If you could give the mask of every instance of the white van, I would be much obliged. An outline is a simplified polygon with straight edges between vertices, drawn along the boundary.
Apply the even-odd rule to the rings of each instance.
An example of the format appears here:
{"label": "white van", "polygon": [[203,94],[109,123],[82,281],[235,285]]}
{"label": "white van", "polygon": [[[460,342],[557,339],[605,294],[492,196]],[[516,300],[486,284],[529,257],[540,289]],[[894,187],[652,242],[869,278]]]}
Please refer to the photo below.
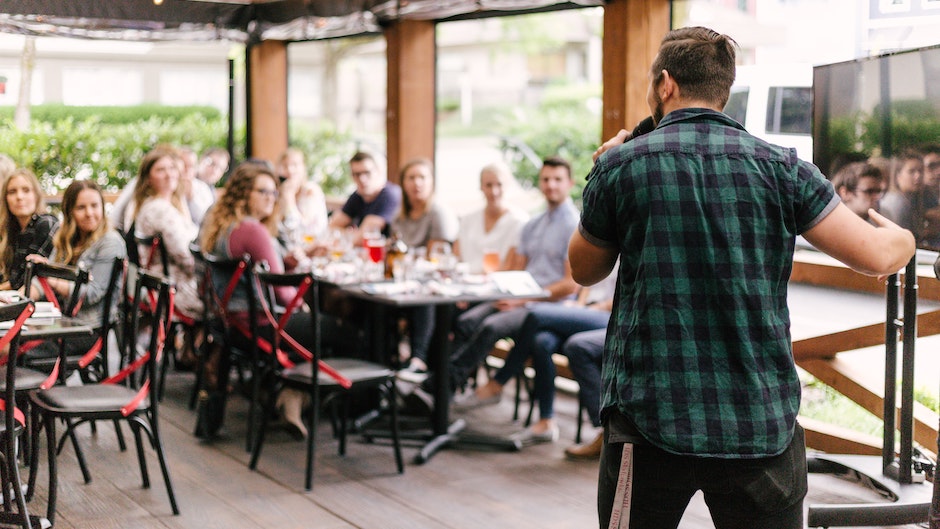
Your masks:
{"label": "white van", "polygon": [[813,70],[811,65],[776,65],[772,66],[738,66],[736,80],[724,112],[743,125],[752,134],[774,144],[796,148],[799,158],[812,162],[813,146],[811,133],[812,123],[812,86]]}

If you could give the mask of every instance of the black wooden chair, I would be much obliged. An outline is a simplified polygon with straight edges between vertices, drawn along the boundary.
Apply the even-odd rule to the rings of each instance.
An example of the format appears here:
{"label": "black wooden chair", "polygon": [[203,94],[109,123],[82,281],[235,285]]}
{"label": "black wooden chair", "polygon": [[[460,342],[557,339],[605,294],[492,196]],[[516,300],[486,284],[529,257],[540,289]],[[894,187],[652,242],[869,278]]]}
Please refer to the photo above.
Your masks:
{"label": "black wooden chair", "polygon": [[[339,428],[335,433],[339,440],[339,455],[345,455],[351,397],[362,392],[379,391],[388,404],[391,420],[391,432],[397,471],[402,474],[403,470],[395,389],[395,372],[385,366],[355,358],[332,357],[325,362],[322,357],[318,284],[310,274],[280,274],[258,271],[256,276],[262,295],[258,301],[270,327],[268,342],[262,341],[259,345],[262,350],[267,349],[277,362],[270,362],[271,370],[265,375],[267,386],[273,388],[268,395],[249,465],[252,470],[256,469],[269,419],[276,413],[275,404],[277,389],[292,388],[302,391],[310,397],[311,404],[306,423],[307,430],[305,484],[307,491],[312,488],[315,453],[316,431],[321,403],[335,403],[334,414],[339,407]],[[312,351],[286,331],[287,323],[304,304],[305,296],[310,302],[310,314],[313,334]],[[294,296],[282,309],[276,306],[274,291],[278,287],[291,287],[297,289]],[[289,352],[300,362],[295,365],[289,357]]]}
{"label": "black wooden chair", "polygon": [[[172,311],[172,286],[168,279],[140,270],[134,285],[134,299],[145,299],[152,291],[156,298],[151,324],[152,332],[147,350],[128,359],[128,364],[119,372],[97,383],[77,386],[56,385],[47,389],[40,389],[30,392],[33,446],[37,446],[40,428],[45,428],[49,463],[49,496],[50,512],[54,512],[57,486],[56,453],[67,435],[71,438],[86,484],[90,481],[87,465],[74,433],[74,428],[85,422],[103,420],[127,422],[134,435],[144,489],[151,486],[143,449],[144,434],[157,454],[173,514],[179,513],[166,461],[165,451],[160,433],[157,392],[160,384],[159,367]],[[140,310],[131,315],[133,337],[141,324]],[[66,431],[59,442],[56,435],[56,420],[66,421]],[[31,457],[31,475],[35,475],[38,456]]]}
{"label": "black wooden chair", "polygon": [[[22,411],[13,404],[17,402],[16,392],[17,378],[16,362],[11,362],[5,366],[4,383],[0,408],[3,413],[3,420],[0,424],[0,437],[2,437],[2,447],[0,473],[3,500],[0,512],[0,525],[28,528],[51,528],[51,518],[54,511],[49,509],[46,519],[29,513],[21,484],[17,458],[18,440],[26,430],[26,418]],[[34,311],[33,301],[27,300],[0,306],[0,327],[3,333],[0,337],[0,350],[9,346],[9,354],[15,358],[20,344],[20,334],[26,320]]]}
{"label": "black wooden chair", "polygon": [[[175,364],[180,360],[177,348],[177,336],[181,333],[187,346],[196,354],[196,347],[197,337],[204,326],[205,320],[200,321],[179,311],[174,308],[170,333],[167,339],[167,349],[164,355],[160,373],[161,380],[159,397],[162,401],[163,396],[162,389],[166,374],[171,362]],[[156,271],[166,277],[172,279],[170,274],[169,259],[163,239],[162,234],[158,233],[150,236],[141,236],[134,234],[132,238],[138,249],[137,253],[139,260],[135,263],[140,269]],[[145,251],[140,251],[142,247]]]}
{"label": "black wooden chair", "polygon": [[[203,363],[203,372],[199,377],[200,418],[197,422],[197,436],[212,437],[222,424],[230,372],[234,366],[238,374],[240,386],[249,388],[249,415],[245,451],[251,451],[257,423],[260,379],[252,375],[258,371],[259,363],[266,362],[258,347],[256,318],[241,318],[240,314],[258,314],[257,303],[251,259],[248,255],[235,259],[225,258],[210,254],[203,254],[211,287],[206,299],[210,306],[207,328],[217,349],[221,350],[215,371],[217,379],[216,388],[208,388],[209,377],[205,364],[212,361],[208,357]],[[232,300],[238,300],[234,306]]]}

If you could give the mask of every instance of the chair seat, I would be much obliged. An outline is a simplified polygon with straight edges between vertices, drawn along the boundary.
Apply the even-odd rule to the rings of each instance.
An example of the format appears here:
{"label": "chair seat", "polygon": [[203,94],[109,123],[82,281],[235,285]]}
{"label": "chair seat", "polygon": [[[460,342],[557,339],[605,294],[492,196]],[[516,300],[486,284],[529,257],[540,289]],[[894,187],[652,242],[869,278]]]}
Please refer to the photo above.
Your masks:
{"label": "chair seat", "polygon": [[[121,408],[127,405],[136,395],[136,391],[120,385],[108,384],[93,384],[78,386],[56,386],[45,390],[33,392],[34,401],[65,413],[98,412],[104,414],[113,412],[120,413]],[[141,402],[137,409],[144,410],[149,406],[149,397]]]}
{"label": "chair seat", "polygon": [[[384,381],[394,376],[394,372],[386,366],[362,360],[349,358],[332,358],[323,360],[325,363],[351,381],[354,385],[359,384]],[[284,371],[281,376],[288,381],[303,384],[309,384],[312,376],[312,364],[308,361]],[[328,388],[338,386],[336,381],[321,370],[318,373],[318,385]]]}
{"label": "chair seat", "polygon": [[[21,367],[17,367],[15,374],[16,383],[14,388],[18,391],[24,391],[38,388],[46,379],[50,375],[33,369]],[[6,391],[6,365],[0,368],[0,392]]]}

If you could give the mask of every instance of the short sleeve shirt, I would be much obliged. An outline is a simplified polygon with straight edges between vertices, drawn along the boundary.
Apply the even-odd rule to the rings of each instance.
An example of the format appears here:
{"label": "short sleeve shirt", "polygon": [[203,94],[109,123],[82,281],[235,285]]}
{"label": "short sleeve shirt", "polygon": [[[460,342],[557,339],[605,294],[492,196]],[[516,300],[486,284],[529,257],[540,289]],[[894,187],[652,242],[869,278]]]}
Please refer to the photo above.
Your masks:
{"label": "short sleeve shirt", "polygon": [[13,254],[9,269],[5,271],[5,277],[10,283],[12,289],[18,289],[22,287],[25,280],[26,257],[32,254],[48,257],[53,249],[53,237],[59,226],[58,220],[51,214],[34,214],[26,226],[12,239],[13,245]]}
{"label": "short sleeve shirt", "polygon": [[342,212],[350,218],[353,226],[358,227],[363,218],[369,215],[376,215],[385,219],[386,226],[390,225],[400,208],[402,200],[402,192],[399,186],[388,182],[373,201],[367,203],[358,192],[354,192],[348,199],[342,208]]}
{"label": "short sleeve shirt", "polygon": [[458,219],[451,211],[436,201],[431,203],[427,212],[418,219],[413,219],[398,215],[393,223],[393,229],[400,233],[402,239],[408,247],[414,248],[428,245],[429,241],[436,240],[450,242],[456,240],[458,228]]}
{"label": "short sleeve shirt", "polygon": [[603,414],[614,408],[634,422],[645,439],[671,453],[730,458],[756,458],[780,454],[791,442],[800,401],[800,385],[792,358],[787,292],[795,236],[816,225],[840,203],[837,194],[815,166],[799,160],[794,150],[773,146],[752,136],[726,115],[706,109],[681,109],[667,114],[655,130],[606,153],[596,163],[584,192],[580,233],[592,244],[620,249],[619,277],[603,361]]}
{"label": "short sleeve shirt", "polygon": [[540,286],[544,287],[565,278],[565,267],[568,260],[568,244],[572,235],[578,224],[579,211],[569,199],[554,208],[546,211],[528,221],[521,230],[517,252],[526,257],[526,269]]}

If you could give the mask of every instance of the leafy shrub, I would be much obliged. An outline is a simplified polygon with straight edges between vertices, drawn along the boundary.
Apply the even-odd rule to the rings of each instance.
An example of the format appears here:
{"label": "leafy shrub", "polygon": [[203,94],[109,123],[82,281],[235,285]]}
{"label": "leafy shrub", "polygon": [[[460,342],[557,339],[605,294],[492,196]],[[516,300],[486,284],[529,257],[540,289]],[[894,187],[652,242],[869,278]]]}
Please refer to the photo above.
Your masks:
{"label": "leafy shrub", "polygon": [[[35,105],[30,108],[31,117],[33,121],[56,123],[63,120],[70,119],[81,121],[92,118],[97,118],[102,124],[128,124],[155,118],[163,120],[177,121],[194,114],[200,114],[208,120],[217,120],[223,118],[221,112],[213,106],[166,106],[155,104],[146,104],[131,106],[70,106],[62,104],[52,103]],[[3,105],[0,109],[0,120],[13,119],[15,107]]]}
{"label": "leafy shrub", "polygon": [[572,192],[572,197],[580,197],[588,174],[593,164],[591,156],[599,143],[600,135],[600,117],[590,110],[588,103],[597,91],[589,87],[577,86],[561,86],[548,89],[542,99],[542,103],[536,109],[518,109],[513,113],[506,113],[500,128],[510,141],[503,141],[504,155],[511,166],[517,179],[537,187],[539,162],[531,160],[532,156],[520,156],[520,147],[512,145],[516,140],[527,146],[539,160],[552,155],[561,156],[571,163],[575,186]]}
{"label": "leafy shrub", "polygon": [[[8,154],[21,166],[31,169],[39,178],[47,193],[58,194],[75,178],[93,179],[107,191],[113,192],[122,189],[137,173],[140,161],[145,153],[158,144],[186,145],[199,153],[211,147],[226,147],[228,121],[216,111],[203,111],[208,107],[161,107],[153,105],[106,108],[101,115],[88,113],[88,109],[101,107],[69,107],[46,104],[46,108],[62,108],[62,118],[49,121],[39,119],[42,114],[32,110],[33,122],[28,130],[20,131],[12,124],[12,117],[4,117],[0,108],[0,152]],[[328,195],[345,195],[350,184],[346,162],[356,148],[351,136],[327,125],[312,127],[292,124],[292,143],[305,152],[311,176],[317,178]],[[240,125],[235,131],[235,161],[244,159],[245,127]]]}

